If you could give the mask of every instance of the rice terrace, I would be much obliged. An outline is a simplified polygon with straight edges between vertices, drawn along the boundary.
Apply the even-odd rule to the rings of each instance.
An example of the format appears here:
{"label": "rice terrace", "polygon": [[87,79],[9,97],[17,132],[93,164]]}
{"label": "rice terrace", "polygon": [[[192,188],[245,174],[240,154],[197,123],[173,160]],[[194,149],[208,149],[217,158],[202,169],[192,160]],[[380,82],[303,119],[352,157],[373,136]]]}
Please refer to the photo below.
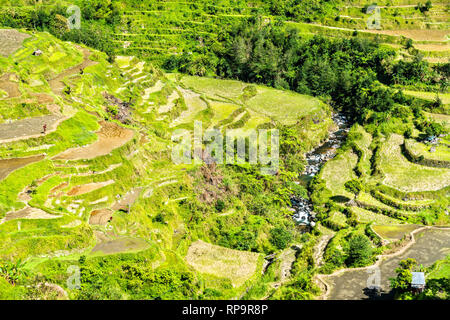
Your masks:
{"label": "rice terrace", "polygon": [[[442,1],[292,0],[201,0],[197,1],[163,0],[0,0],[0,300],[450,300],[450,62],[449,4]],[[174,161],[173,151],[179,149],[190,162]],[[252,150],[259,156],[252,161]]]}

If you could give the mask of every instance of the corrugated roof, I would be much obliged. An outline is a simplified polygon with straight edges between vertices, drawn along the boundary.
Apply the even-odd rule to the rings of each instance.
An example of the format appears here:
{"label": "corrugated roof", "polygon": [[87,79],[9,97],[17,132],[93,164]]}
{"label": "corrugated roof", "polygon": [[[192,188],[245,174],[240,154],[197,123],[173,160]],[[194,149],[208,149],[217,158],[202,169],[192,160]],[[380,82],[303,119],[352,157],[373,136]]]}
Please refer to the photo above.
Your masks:
{"label": "corrugated roof", "polygon": [[411,284],[412,286],[419,285],[425,285],[425,277],[424,272],[412,272],[412,279]]}

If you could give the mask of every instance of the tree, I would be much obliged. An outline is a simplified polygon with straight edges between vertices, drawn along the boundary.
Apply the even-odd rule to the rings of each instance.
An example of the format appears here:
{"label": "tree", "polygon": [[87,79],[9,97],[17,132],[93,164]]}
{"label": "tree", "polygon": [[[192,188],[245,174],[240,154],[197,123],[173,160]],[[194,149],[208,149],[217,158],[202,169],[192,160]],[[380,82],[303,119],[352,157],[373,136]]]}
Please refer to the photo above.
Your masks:
{"label": "tree", "polygon": [[360,181],[356,179],[352,179],[352,180],[346,182],[344,186],[346,190],[350,192],[355,194],[357,197],[359,194],[363,189],[363,187]]}
{"label": "tree", "polygon": [[56,14],[54,18],[55,19],[52,19],[50,23],[50,27],[51,33],[59,37],[62,37],[65,33],[69,31],[68,23],[67,18],[61,15],[57,14]]}
{"label": "tree", "polygon": [[373,249],[372,249],[370,241],[368,237],[362,234],[358,234],[360,235],[355,235],[351,237],[348,243],[347,255],[346,264],[352,267],[359,267],[367,265],[371,260]]}
{"label": "tree", "polygon": [[412,273],[413,269],[417,267],[417,260],[410,258],[400,261],[399,268],[396,268],[395,271],[397,274],[396,278],[391,278],[390,280],[391,284],[391,288],[395,291],[396,296],[402,295],[402,294],[406,293],[409,288],[412,277]]}
{"label": "tree", "polygon": [[289,244],[292,240],[293,237],[291,233],[284,227],[277,227],[273,229],[272,229],[270,233],[271,235],[270,242],[278,249],[285,249]]}
{"label": "tree", "polygon": [[430,137],[431,136],[438,136],[444,133],[445,133],[446,130],[445,130],[444,126],[436,122],[432,122],[427,126],[426,127],[424,131],[425,131],[426,136]]}
{"label": "tree", "polygon": [[413,40],[409,38],[408,38],[405,43],[405,49],[407,49],[407,50],[413,47]]}

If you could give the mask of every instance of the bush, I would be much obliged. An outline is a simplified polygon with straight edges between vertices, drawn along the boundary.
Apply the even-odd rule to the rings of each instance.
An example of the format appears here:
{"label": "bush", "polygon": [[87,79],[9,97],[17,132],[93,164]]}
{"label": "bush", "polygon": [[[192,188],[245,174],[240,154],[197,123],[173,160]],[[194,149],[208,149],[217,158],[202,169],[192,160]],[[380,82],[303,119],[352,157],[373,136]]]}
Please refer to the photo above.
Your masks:
{"label": "bush", "polygon": [[222,212],[225,207],[225,202],[223,200],[219,199],[216,201],[215,208],[217,212]]}
{"label": "bush", "polygon": [[278,249],[285,249],[289,244],[292,241],[293,237],[291,233],[284,227],[277,227],[273,229],[272,229],[270,233],[271,237],[270,240],[271,244],[275,246]]}
{"label": "bush", "polygon": [[352,180],[346,182],[344,186],[346,190],[357,195],[363,190],[363,187],[360,181],[356,179],[352,179]]}
{"label": "bush", "polygon": [[346,264],[351,267],[361,267],[366,265],[371,262],[371,259],[373,251],[370,241],[368,237],[364,235],[354,235],[349,240],[348,244]]}

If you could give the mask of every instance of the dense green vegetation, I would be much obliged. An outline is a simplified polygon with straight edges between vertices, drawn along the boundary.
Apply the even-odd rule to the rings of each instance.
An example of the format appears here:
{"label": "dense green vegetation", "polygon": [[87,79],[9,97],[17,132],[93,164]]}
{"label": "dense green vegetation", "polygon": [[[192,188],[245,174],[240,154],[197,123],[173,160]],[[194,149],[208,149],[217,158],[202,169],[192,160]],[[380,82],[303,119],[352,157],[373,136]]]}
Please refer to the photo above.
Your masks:
{"label": "dense green vegetation", "polygon": [[[399,266],[396,270],[397,276],[391,279],[391,287],[393,288],[396,298],[404,300],[448,300],[450,291],[449,270],[449,255],[446,259],[437,261],[432,265],[426,268],[419,266],[416,260],[412,259],[402,260],[399,264]],[[417,294],[413,294],[410,286],[412,274],[412,272],[424,272],[426,280],[425,290],[422,292]]]}
{"label": "dense green vegetation", "polygon": [[[67,1],[50,1],[40,4],[25,0],[16,2],[1,0],[0,27],[20,28],[30,36],[19,50],[0,59],[0,89],[0,126],[10,121],[52,115],[64,118],[51,132],[1,144],[0,160],[44,154],[42,160],[10,170],[0,181],[0,271],[0,298],[11,299],[60,298],[81,299],[311,299],[321,293],[314,280],[316,273],[332,273],[335,269],[364,267],[373,264],[377,255],[401,247],[407,240],[407,234],[418,225],[448,225],[449,186],[448,147],[448,86],[450,63],[429,63],[412,42],[349,30],[325,29],[310,22],[355,28],[362,23],[342,16],[362,17],[367,6],[338,10],[339,1],[253,1],[201,1],[197,2],[117,0],[73,1],[82,9],[82,28],[69,30]],[[280,133],[280,162],[275,175],[262,175],[260,165],[238,164],[175,164],[171,158],[172,134],[176,129],[194,130],[193,121],[202,121],[204,128],[232,129],[234,139],[248,139],[247,129],[278,129]],[[189,249],[197,239],[245,254],[258,255],[241,285],[234,285],[232,277],[212,267],[207,272],[187,259]],[[305,184],[298,181],[306,165],[305,154],[325,140],[332,127],[331,112],[346,114],[351,127],[343,145],[312,180]],[[292,219],[291,202],[292,195],[312,201],[317,227],[300,229]],[[448,291],[445,261],[426,269],[436,277],[421,298],[431,298]],[[410,261],[402,263],[392,284],[398,298],[408,298],[406,282],[416,264]],[[414,8],[386,9],[399,26],[408,23],[399,14],[405,11],[413,16],[426,15],[436,8],[429,1]],[[130,137],[107,152],[97,154],[88,148],[99,140],[126,136],[129,129]],[[73,290],[67,286],[67,269],[74,265],[80,267],[81,287]],[[325,237],[327,242],[318,258],[316,250]],[[263,257],[272,257],[262,274]],[[83,156],[63,158],[67,151]],[[43,55],[31,55],[37,49],[43,50]]]}

